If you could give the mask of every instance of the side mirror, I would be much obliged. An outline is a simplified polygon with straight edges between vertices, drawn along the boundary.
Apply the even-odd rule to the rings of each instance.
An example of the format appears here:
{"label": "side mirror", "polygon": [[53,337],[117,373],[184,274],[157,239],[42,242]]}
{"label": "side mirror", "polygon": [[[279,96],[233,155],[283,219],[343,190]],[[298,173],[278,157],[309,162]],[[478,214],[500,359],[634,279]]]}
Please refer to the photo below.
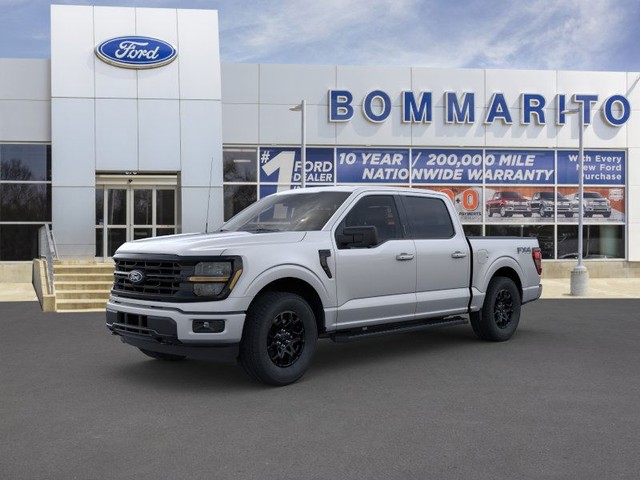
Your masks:
{"label": "side mirror", "polygon": [[374,226],[355,226],[351,227],[347,227],[343,228],[342,232],[336,235],[336,239],[339,248],[369,248],[378,244],[378,239],[377,228]]}

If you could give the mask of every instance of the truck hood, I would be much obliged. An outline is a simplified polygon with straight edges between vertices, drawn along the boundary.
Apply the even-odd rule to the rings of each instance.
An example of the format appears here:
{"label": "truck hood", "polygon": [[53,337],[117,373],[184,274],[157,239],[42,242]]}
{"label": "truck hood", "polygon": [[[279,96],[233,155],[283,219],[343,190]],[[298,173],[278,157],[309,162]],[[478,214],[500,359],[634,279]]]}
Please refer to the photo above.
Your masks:
{"label": "truck hood", "polygon": [[280,244],[301,242],[307,232],[288,232],[254,233],[240,231],[238,232],[228,232],[184,234],[165,236],[133,241],[125,243],[117,250],[116,254],[153,254],[187,256],[222,255],[226,249],[244,246]]}

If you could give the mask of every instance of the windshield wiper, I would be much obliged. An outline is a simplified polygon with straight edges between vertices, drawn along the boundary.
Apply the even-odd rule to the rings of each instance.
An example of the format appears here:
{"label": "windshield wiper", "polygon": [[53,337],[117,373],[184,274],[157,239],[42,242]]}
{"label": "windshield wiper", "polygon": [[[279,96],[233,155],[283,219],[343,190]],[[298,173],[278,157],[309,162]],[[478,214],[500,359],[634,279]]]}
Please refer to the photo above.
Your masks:
{"label": "windshield wiper", "polygon": [[279,232],[282,230],[277,229],[260,227],[256,227],[254,228],[245,230],[245,231],[253,233],[266,233],[275,232]]}

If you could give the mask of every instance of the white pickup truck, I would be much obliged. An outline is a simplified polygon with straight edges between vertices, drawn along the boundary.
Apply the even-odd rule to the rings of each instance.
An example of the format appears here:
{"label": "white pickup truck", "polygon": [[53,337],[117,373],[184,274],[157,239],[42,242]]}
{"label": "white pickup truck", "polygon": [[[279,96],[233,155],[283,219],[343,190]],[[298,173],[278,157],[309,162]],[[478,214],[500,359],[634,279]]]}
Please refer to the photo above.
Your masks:
{"label": "white pickup truck", "polygon": [[269,385],[287,385],[299,379],[310,366],[319,336],[339,342],[463,323],[469,319],[476,336],[488,341],[505,341],[513,335],[520,319],[520,305],[540,298],[541,253],[536,238],[497,237],[466,238],[454,207],[446,195],[430,191],[401,188],[348,186],[300,189],[274,194],[246,208],[213,233],[185,234],[128,242],[115,253],[115,279],[106,313],[108,330],[155,359],[178,360],[188,357],[237,360],[250,376]]}

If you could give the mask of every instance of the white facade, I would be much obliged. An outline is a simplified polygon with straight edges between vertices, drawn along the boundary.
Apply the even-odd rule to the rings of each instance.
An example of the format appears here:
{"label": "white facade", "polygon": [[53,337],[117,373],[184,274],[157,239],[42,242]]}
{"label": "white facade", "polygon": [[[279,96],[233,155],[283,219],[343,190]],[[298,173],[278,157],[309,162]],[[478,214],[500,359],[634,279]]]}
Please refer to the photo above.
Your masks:
{"label": "white facade", "polygon": [[[339,149],[406,149],[410,158],[417,149],[478,149],[484,157],[491,149],[549,152],[557,167],[559,151],[578,149],[578,120],[569,114],[563,125],[556,122],[559,96],[566,95],[566,108],[576,108],[573,94],[597,94],[585,133],[585,149],[625,152],[623,185],[603,185],[623,192],[623,220],[596,218],[591,224],[614,225],[624,234],[623,258],[640,262],[640,135],[640,72],[587,72],[298,65],[219,64],[217,11],[195,10],[64,6],[51,6],[51,61],[0,59],[0,144],[51,144],[51,221],[61,257],[88,258],[96,257],[96,230],[102,227],[96,213],[96,194],[103,178],[117,178],[120,183],[141,176],[166,186],[174,182],[177,196],[176,231],[188,232],[214,228],[222,224],[226,203],[236,200],[237,187],[246,187],[254,199],[280,188],[291,188],[292,179],[279,186],[261,177],[260,151],[299,148],[301,140],[301,115],[289,108],[306,101],[306,146],[330,149],[333,175],[326,183],[352,183],[341,179],[337,160]],[[104,40],[127,35],[148,36],[168,42],[178,50],[176,60],[159,68],[139,70],[125,69],[103,62],[93,52]],[[403,92],[431,93],[431,121],[403,121]],[[474,94],[473,122],[447,121],[447,91],[461,101],[465,92]],[[227,152],[240,151],[255,165],[252,179],[226,179]],[[366,95],[378,90],[389,96],[390,115],[377,123],[364,116]],[[603,114],[607,100],[616,95],[626,98],[630,118],[617,127],[607,122]],[[349,91],[353,116],[345,121],[331,121],[331,91]],[[545,122],[522,122],[524,93],[543,96]],[[513,122],[485,121],[496,93],[502,93]],[[570,222],[540,219],[536,225],[552,227],[555,240]],[[529,222],[519,216],[498,224],[512,227]],[[560,191],[570,190],[557,181],[539,188]],[[3,225],[18,222],[4,218],[0,208],[0,251]],[[609,113],[620,119],[622,106],[616,103]],[[374,113],[380,113],[384,106],[380,99],[373,102]],[[490,185],[484,182],[476,187],[487,195]],[[493,225],[482,213],[482,229]],[[411,180],[399,184],[429,187]]]}

